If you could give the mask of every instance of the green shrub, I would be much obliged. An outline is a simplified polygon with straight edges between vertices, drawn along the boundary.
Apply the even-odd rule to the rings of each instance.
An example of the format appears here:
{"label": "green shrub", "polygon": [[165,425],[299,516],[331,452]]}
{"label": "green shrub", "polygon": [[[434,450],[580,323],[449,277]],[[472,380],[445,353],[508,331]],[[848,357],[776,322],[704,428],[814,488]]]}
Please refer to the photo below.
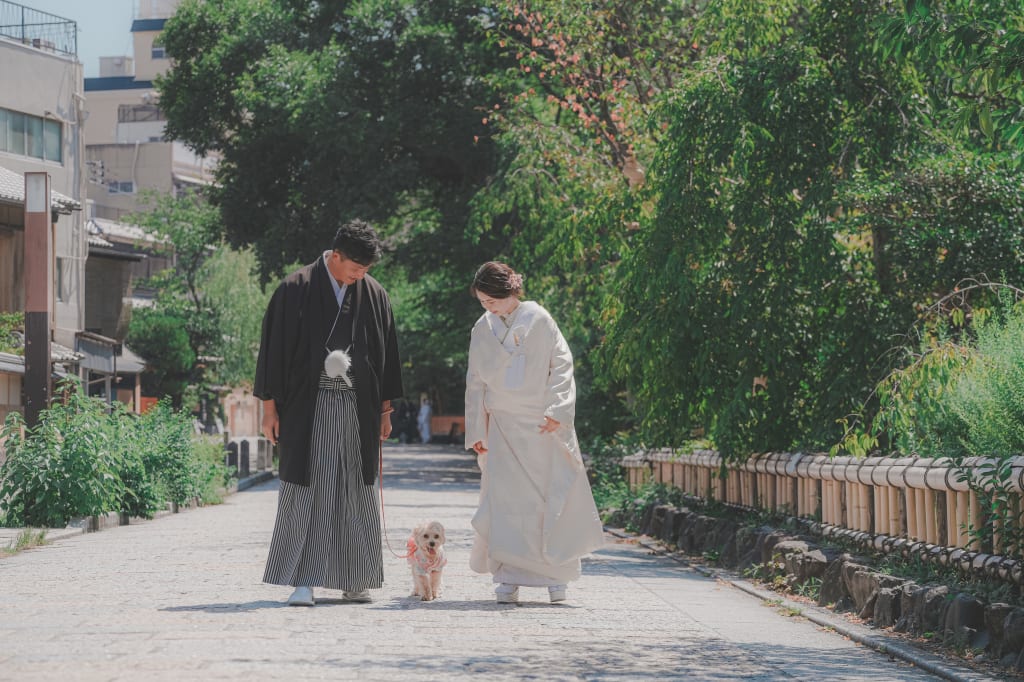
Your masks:
{"label": "green shrub", "polygon": [[192,441],[199,501],[204,504],[216,504],[222,502],[222,493],[230,484],[232,476],[232,470],[225,465],[224,458],[225,449],[221,437],[194,436]]}
{"label": "green shrub", "polygon": [[963,442],[965,451],[970,454],[1006,457],[1024,453],[1024,343],[1024,309],[1015,306],[1006,314],[997,316],[978,328],[977,353],[978,361],[972,365],[957,384],[952,396],[952,407],[958,417],[966,426]]}
{"label": "green shrub", "polygon": [[163,498],[178,505],[185,505],[199,495],[197,480],[199,474],[197,464],[193,455],[192,430],[190,419],[183,413],[174,411],[168,399],[163,399],[141,417],[141,427],[146,435],[146,441],[142,454],[146,469],[151,475]]}
{"label": "green shrub", "polygon": [[124,492],[118,504],[118,511],[135,517],[152,518],[156,511],[166,506],[166,498],[159,483],[147,467],[144,452],[149,445],[148,439],[149,435],[138,415],[131,413],[122,403],[116,402],[110,414],[110,428],[114,435],[113,444],[118,453],[119,474],[124,485]]}
{"label": "green shrub", "polygon": [[18,412],[9,415],[0,434],[5,441],[7,459],[0,469],[0,525],[60,527],[73,518],[115,511],[149,519],[170,501],[182,506],[197,498],[204,503],[216,503],[231,477],[223,462],[223,449],[219,441],[194,437],[189,415],[172,410],[169,401],[162,401],[145,415],[134,415],[118,402],[109,407],[105,401],[84,396],[76,381],[61,386],[62,399],[41,414],[39,425],[21,435],[25,420]]}
{"label": "green shrub", "polygon": [[15,336],[15,331],[24,329],[24,312],[14,312],[12,313],[0,313],[0,352],[8,353],[18,355],[23,355],[24,349],[22,341]]}
{"label": "green shrub", "polygon": [[83,396],[76,383],[61,385],[63,398],[41,413],[39,423],[21,436],[24,420],[18,412],[9,414],[0,437],[5,440],[6,460],[0,470],[0,511],[5,526],[63,527],[71,518],[103,513],[116,508],[126,494],[119,472],[121,468],[117,451],[112,445],[112,434],[103,402]]}

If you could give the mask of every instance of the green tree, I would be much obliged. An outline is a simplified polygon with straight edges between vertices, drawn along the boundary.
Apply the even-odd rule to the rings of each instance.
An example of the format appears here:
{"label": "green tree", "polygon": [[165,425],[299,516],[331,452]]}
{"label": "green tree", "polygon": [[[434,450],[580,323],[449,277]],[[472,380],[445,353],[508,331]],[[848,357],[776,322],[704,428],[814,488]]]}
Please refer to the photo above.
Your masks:
{"label": "green tree", "polygon": [[[149,209],[132,217],[136,224],[156,236],[158,245],[172,256],[173,267],[154,276],[146,284],[157,291],[152,307],[142,307],[133,311],[127,341],[147,362],[148,371],[143,375],[144,390],[152,394],[170,396],[176,406],[199,399],[206,408],[213,404],[212,386],[217,385],[241,385],[253,379],[263,309],[268,298],[259,283],[255,259],[250,251],[235,252],[221,243],[222,227],[217,210],[199,193],[176,197],[151,195],[148,199]],[[210,410],[203,409],[209,419],[213,416]]]}
{"label": "green tree", "polygon": [[487,124],[493,129],[499,154],[498,172],[473,200],[472,234],[495,238],[499,255],[527,274],[526,293],[552,310],[574,351],[579,398],[578,422],[585,433],[609,435],[630,425],[621,384],[601,374],[595,350],[605,332],[604,298],[614,295],[614,274],[628,236],[644,214],[644,205],[634,197],[663,131],[658,121],[656,104],[665,92],[671,91],[701,53],[692,40],[698,3],[685,1],[613,0],[585,4],[540,0],[506,0],[496,3],[499,14],[492,31],[494,41],[510,57],[511,66],[490,76],[502,98],[488,111]]}
{"label": "green tree", "polygon": [[262,317],[275,283],[271,282],[265,287],[260,285],[257,262],[251,249],[235,250],[221,244],[203,263],[199,273],[199,288],[209,309],[217,311],[218,334],[211,341],[210,355],[219,358],[208,367],[211,380],[225,386],[239,386],[250,384],[254,380],[256,363],[260,340]]}
{"label": "green tree", "polygon": [[171,137],[184,141],[202,155],[214,151],[220,155],[215,203],[220,207],[229,241],[237,246],[253,244],[265,278],[290,263],[311,261],[329,242],[339,224],[355,216],[393,225],[397,257],[422,268],[444,263],[460,246],[466,203],[491,170],[493,153],[477,106],[492,99],[482,76],[495,60],[483,36],[489,19],[482,4],[463,0],[370,0],[326,3],[309,0],[232,0],[216,3],[185,1],[166,26],[162,39],[175,65],[158,83]]}
{"label": "green tree", "polygon": [[462,0],[365,0],[324,3],[311,0],[231,0],[215,3],[184,1],[164,30],[163,41],[175,65],[158,83],[170,135],[203,154],[216,152],[220,159],[213,200],[223,218],[226,237],[236,247],[252,245],[264,282],[295,262],[309,263],[329,244],[339,224],[356,216],[374,222],[386,238],[388,254],[373,272],[396,296],[396,313],[404,358],[406,390],[411,396],[424,390],[453,390],[446,402],[459,408],[468,332],[476,313],[466,290],[474,267],[497,251],[489,236],[474,244],[464,237],[470,201],[494,169],[494,150],[480,108],[495,100],[486,77],[501,59],[485,34],[493,20],[489,4]]}
{"label": "green tree", "polygon": [[951,122],[955,132],[965,136],[981,136],[995,147],[1020,151],[1024,146],[1024,30],[1024,8],[1018,0],[904,0],[902,13],[881,24],[876,47],[886,57],[892,55],[917,65],[927,83],[930,103],[937,116]]}
{"label": "green tree", "polygon": [[180,196],[150,194],[146,197],[147,209],[130,217],[132,221],[157,238],[158,247],[172,255],[174,267],[154,276],[146,284],[157,292],[152,308],[141,308],[133,311],[126,340],[147,362],[148,371],[143,375],[143,388],[155,395],[170,395],[176,407],[181,407],[189,385],[199,387],[199,395],[204,394],[207,381],[205,370],[212,351],[217,348],[220,335],[219,311],[211,307],[200,287],[203,264],[219,243],[221,228],[217,211],[199,193]]}

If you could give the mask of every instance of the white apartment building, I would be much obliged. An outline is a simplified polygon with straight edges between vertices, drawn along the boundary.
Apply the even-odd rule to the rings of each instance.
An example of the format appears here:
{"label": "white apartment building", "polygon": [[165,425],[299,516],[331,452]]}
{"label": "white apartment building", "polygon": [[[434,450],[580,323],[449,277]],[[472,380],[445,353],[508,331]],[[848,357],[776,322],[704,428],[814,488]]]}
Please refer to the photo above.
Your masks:
{"label": "white apartment building", "polygon": [[164,140],[165,118],[159,107],[158,95],[152,80],[171,66],[158,37],[178,4],[178,0],[141,0],[138,13],[130,28],[133,39],[133,55],[103,57],[100,61],[100,77],[85,79],[87,125],[85,131],[86,156],[90,168],[88,194],[94,205],[95,217],[117,221],[141,208],[138,195],[145,190],[154,190],[163,194],[174,193],[212,182],[213,161],[199,158],[180,143]]}

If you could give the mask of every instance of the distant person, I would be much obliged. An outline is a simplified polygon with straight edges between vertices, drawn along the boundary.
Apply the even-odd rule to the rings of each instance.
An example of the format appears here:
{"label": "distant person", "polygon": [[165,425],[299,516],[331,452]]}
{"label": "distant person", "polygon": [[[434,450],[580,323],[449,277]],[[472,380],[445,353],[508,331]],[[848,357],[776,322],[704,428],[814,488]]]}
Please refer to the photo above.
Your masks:
{"label": "distant person", "polygon": [[286,277],[272,296],[265,314],[253,395],[263,400],[262,433],[279,446],[280,489],[277,514],[263,582],[296,587],[287,603],[298,606],[314,606],[313,587],[342,590],[347,601],[371,602],[370,589],[380,589],[383,579],[380,516],[374,485],[381,443],[391,433],[391,401],[402,394],[397,337],[390,301],[382,286],[366,273],[381,255],[381,242],[369,224],[353,220],[339,228],[331,247],[312,263]]}
{"label": "distant person", "polygon": [[425,444],[431,442],[432,432],[431,426],[432,414],[432,405],[430,399],[424,396],[421,401],[421,404],[418,416],[418,426],[421,442]]}
{"label": "distant person", "polygon": [[472,329],[466,390],[465,443],[477,453],[482,476],[479,506],[472,522],[476,532],[469,565],[475,572],[492,574],[498,603],[518,602],[520,586],[546,587],[552,603],[567,599],[567,584],[581,576],[581,557],[604,545],[603,530],[584,467],[574,427],[576,393],[571,352],[556,323],[542,305],[522,299],[523,277],[506,264],[491,261],[479,267],[470,290],[486,310]]}

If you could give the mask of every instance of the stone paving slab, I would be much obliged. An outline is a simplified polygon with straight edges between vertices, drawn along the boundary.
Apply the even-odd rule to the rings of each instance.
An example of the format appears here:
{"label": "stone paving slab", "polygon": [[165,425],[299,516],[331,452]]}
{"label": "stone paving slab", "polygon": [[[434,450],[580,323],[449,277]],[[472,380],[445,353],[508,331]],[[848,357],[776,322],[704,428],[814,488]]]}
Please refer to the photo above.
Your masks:
{"label": "stone paving slab", "polygon": [[402,553],[408,531],[421,520],[438,519],[448,527],[446,586],[441,600],[424,603],[408,596],[411,584],[407,563],[385,551],[385,586],[370,604],[349,604],[335,591],[318,591],[316,608],[286,607],[289,589],[260,583],[276,507],[276,480],[228,497],[225,503],[147,522],[68,538],[0,560],[0,680],[412,680],[799,680],[930,680],[939,678],[865,648],[801,618],[788,618],[727,584],[710,579],[624,539],[608,536],[608,545],[585,561],[583,578],[570,587],[568,603],[551,605],[544,589],[521,589],[521,605],[495,604],[490,578],[469,571],[470,521],[476,503],[478,479],[473,458],[449,446],[388,446],[385,451],[385,516],[391,547]]}

